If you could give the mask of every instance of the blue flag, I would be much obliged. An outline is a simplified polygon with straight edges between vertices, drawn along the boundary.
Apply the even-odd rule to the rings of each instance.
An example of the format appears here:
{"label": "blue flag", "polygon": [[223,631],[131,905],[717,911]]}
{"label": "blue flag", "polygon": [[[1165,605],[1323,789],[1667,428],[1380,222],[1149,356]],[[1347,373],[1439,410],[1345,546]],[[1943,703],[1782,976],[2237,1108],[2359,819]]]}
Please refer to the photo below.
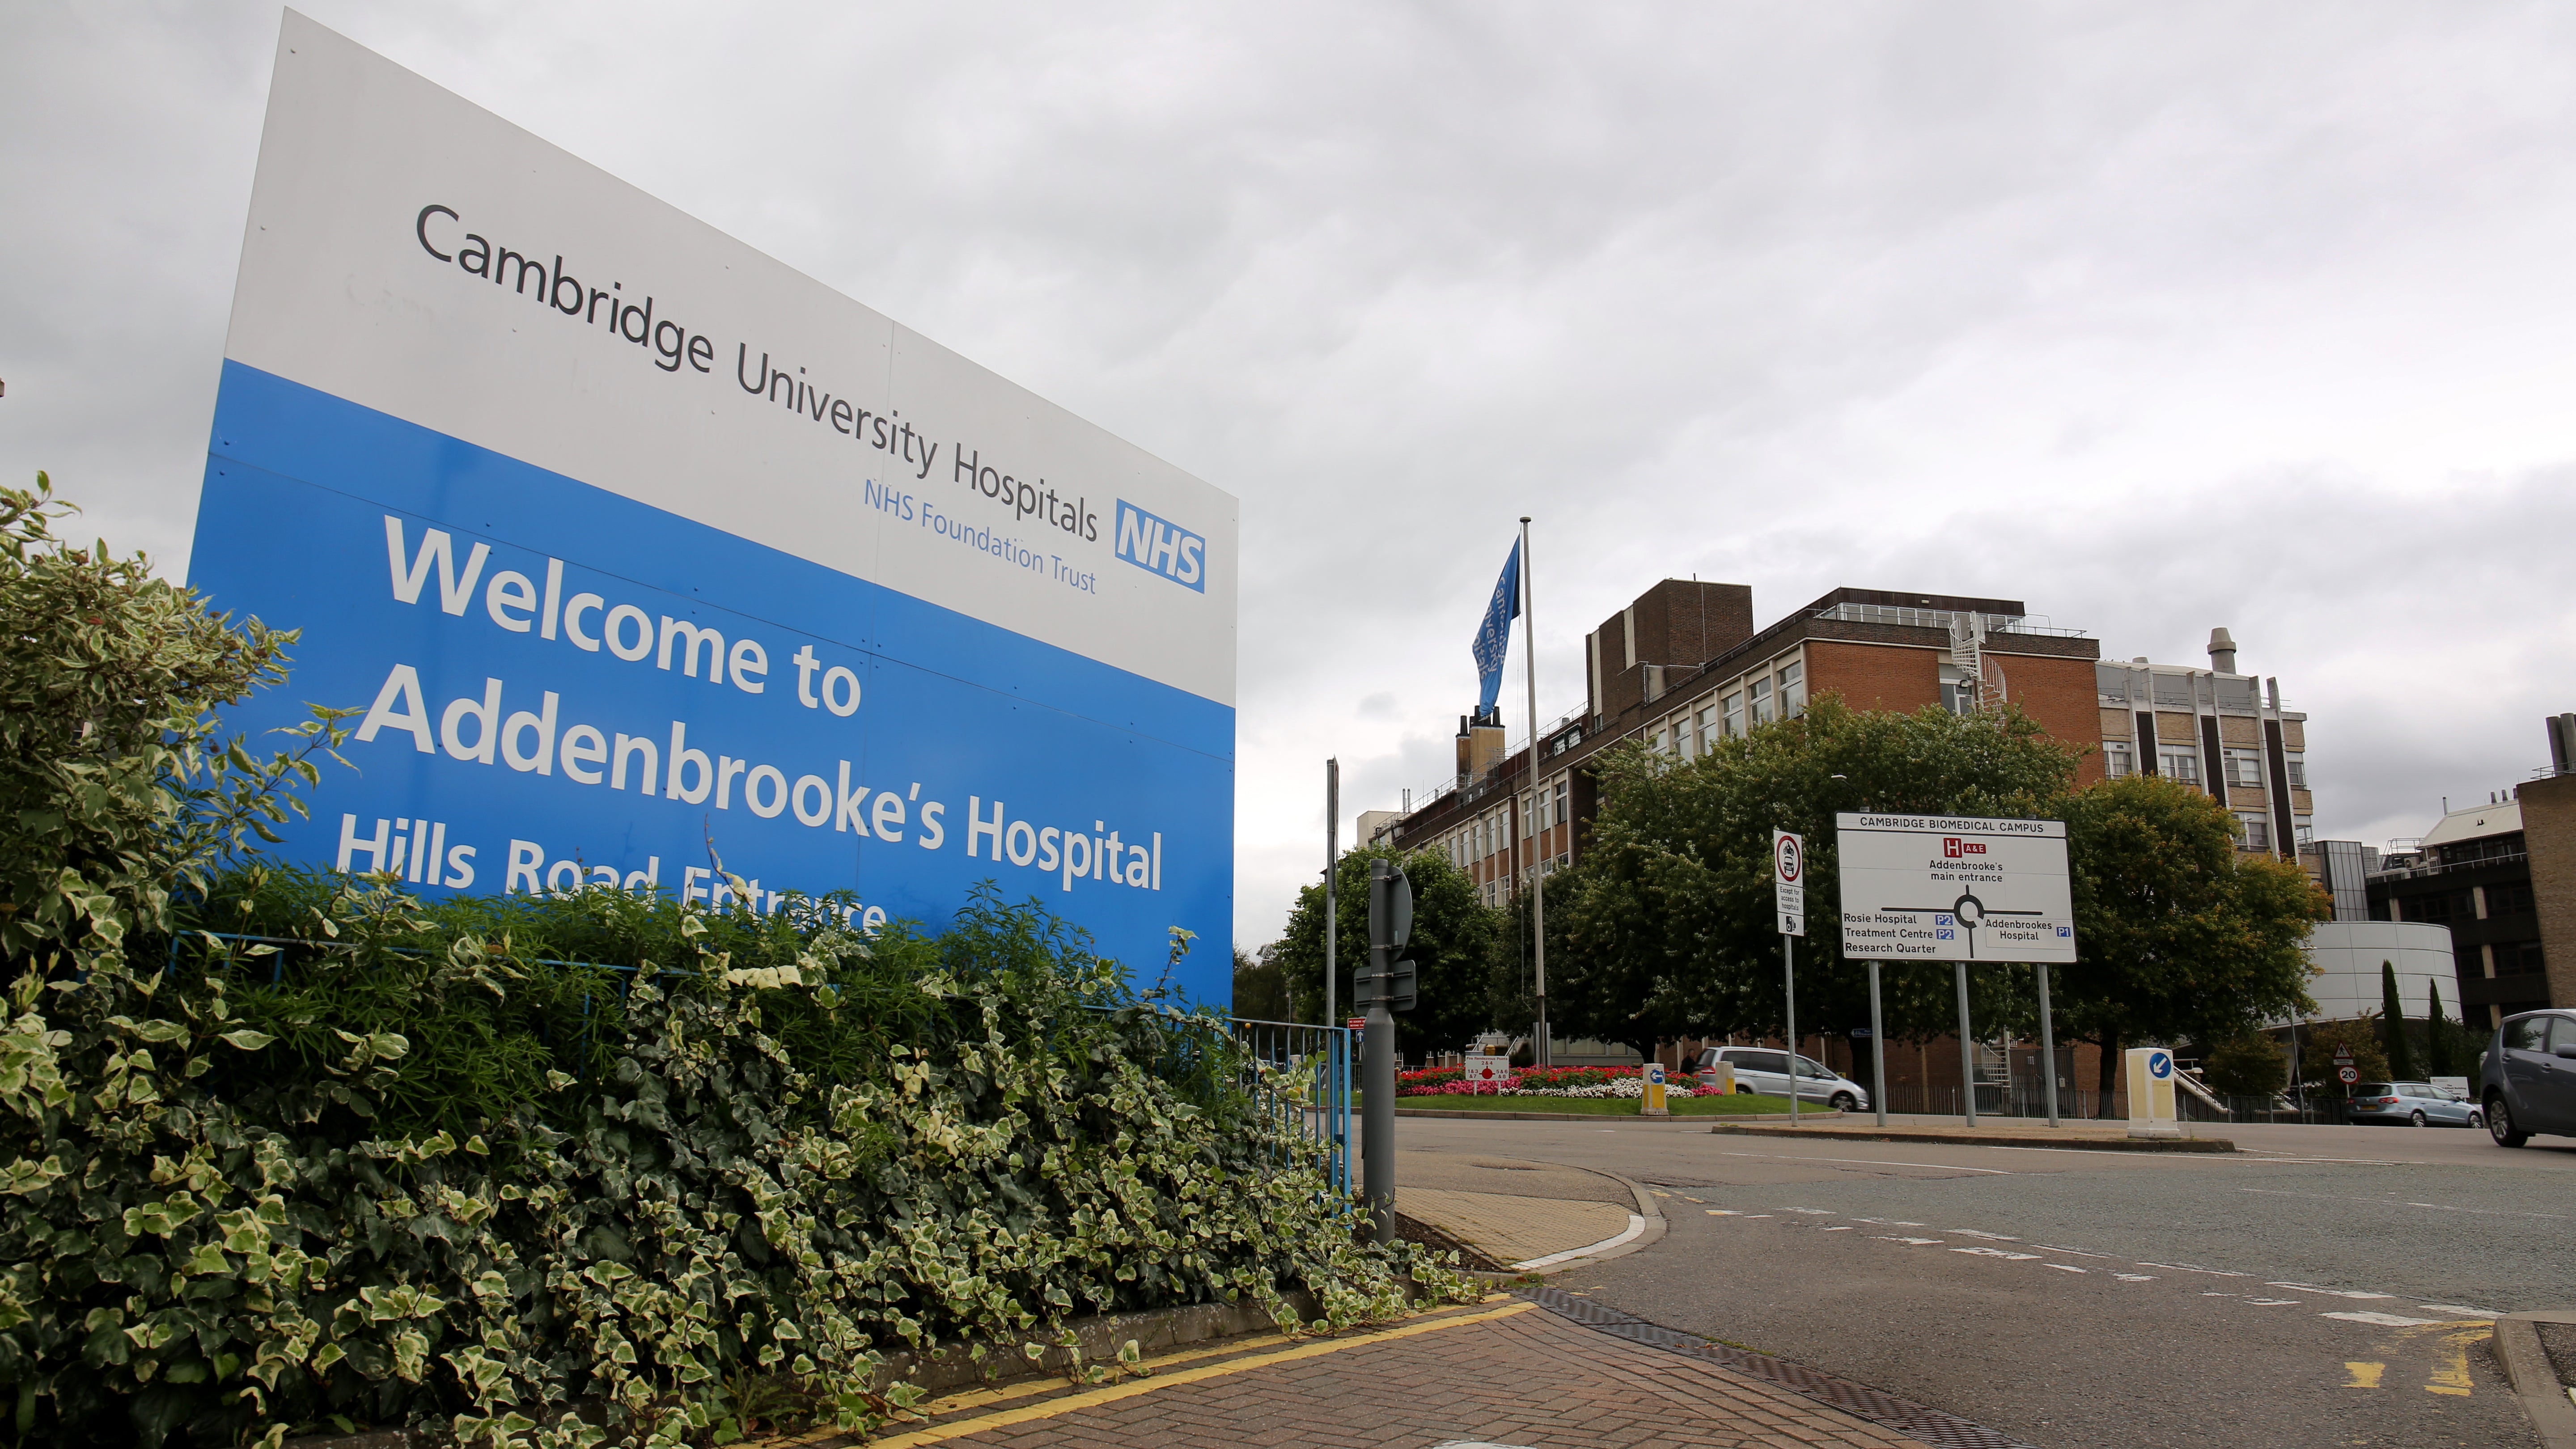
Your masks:
{"label": "blue flag", "polygon": [[1473,643],[1472,652],[1480,674],[1480,712],[1491,712],[1497,704],[1512,620],[1520,615],[1519,567],[1520,551],[1516,540],[1510,552]]}

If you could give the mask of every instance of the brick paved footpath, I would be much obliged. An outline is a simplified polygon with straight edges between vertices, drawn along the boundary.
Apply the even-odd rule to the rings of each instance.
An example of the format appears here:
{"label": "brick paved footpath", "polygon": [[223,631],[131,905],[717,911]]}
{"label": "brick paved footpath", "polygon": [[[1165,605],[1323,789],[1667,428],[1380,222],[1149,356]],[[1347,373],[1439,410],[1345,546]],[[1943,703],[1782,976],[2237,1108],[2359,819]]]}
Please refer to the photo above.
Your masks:
{"label": "brick paved footpath", "polygon": [[1562,1449],[1723,1449],[1729,1446],[1870,1446],[1874,1449],[1922,1449],[1918,1441],[1709,1362],[1611,1337],[1519,1300],[1500,1299],[1329,1339],[1285,1340],[1271,1335],[1148,1361],[1155,1373],[1090,1389],[1025,1384],[961,1394],[926,1407],[936,1416],[929,1427],[892,1430],[873,1449],[941,1444],[963,1449],[1135,1449],[1139,1446],[1296,1446],[1300,1449],[1422,1449],[1452,1441]]}

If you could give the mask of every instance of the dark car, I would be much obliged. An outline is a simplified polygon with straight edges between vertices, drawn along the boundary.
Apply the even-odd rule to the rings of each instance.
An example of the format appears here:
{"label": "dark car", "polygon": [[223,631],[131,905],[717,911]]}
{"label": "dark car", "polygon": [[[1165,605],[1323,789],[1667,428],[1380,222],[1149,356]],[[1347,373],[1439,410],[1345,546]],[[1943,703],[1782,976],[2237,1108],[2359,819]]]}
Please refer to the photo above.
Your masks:
{"label": "dark car", "polygon": [[2509,1017],[2500,1026],[2481,1061],[2477,1092],[2489,1133],[2499,1146],[2520,1147],[2534,1134],[2576,1136],[2576,1012],[2544,1011]]}

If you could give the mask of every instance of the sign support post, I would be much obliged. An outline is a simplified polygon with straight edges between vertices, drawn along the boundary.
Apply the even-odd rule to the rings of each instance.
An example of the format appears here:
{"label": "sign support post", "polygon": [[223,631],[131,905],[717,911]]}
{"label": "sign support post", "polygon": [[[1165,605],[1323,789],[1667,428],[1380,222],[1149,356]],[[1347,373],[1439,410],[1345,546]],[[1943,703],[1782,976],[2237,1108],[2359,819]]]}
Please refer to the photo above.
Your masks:
{"label": "sign support post", "polygon": [[2047,1124],[2051,1128],[2059,1127],[2057,1088],[2055,1068],[2054,1043],[2049,986],[2049,966],[2043,962],[2034,964],[2037,983],[2037,995],[2042,1048],[2042,1067]]}
{"label": "sign support post", "polygon": [[1884,1031],[1881,1005],[1880,964],[1876,957],[1867,961],[1871,1025],[1873,1076],[1872,1090],[1877,1126],[1888,1126],[1884,1061]]}
{"label": "sign support post", "polygon": [[1962,960],[1955,963],[1958,1012],[1958,1033],[1962,1062],[1962,1108],[1965,1125],[1974,1127],[1976,1120],[1974,1065],[1974,1042],[1971,1032],[1969,990],[1967,963]]}
{"label": "sign support post", "polygon": [[1321,1021],[1330,1024],[1336,1017],[1337,972],[1336,953],[1336,902],[1338,798],[1338,760],[1335,756],[1326,761],[1326,858],[1324,876],[1324,1003]]}
{"label": "sign support post", "polygon": [[1803,889],[1804,845],[1802,836],[1775,828],[1773,850],[1776,918],[1783,943],[1787,1048],[1787,1076],[1791,1118],[1794,1126],[1800,1114],[1797,1023],[1795,999],[1794,939],[1803,934]]}

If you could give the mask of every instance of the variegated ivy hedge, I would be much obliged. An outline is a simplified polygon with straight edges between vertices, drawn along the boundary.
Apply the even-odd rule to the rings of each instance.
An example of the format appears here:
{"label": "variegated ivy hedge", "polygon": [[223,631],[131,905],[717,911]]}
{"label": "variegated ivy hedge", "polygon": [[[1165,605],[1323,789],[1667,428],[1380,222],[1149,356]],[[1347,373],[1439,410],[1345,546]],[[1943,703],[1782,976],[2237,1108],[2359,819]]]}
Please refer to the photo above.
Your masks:
{"label": "variegated ivy hedge", "polygon": [[886,1353],[958,1336],[1025,1347],[1064,1342],[1069,1319],[1095,1312],[1234,1298],[1286,1313],[1291,1290],[1311,1290],[1330,1324],[1397,1311],[1400,1273],[1454,1288],[1442,1270],[1353,1244],[1346,1216],[1258,1107],[1224,1035],[1161,1006],[1044,913],[982,897],[943,933],[852,937],[828,913],[718,916],[614,894],[422,904],[390,884],[266,871],[255,853],[338,739],[327,710],[284,753],[258,756],[220,734],[219,707],[282,681],[291,634],[216,617],[145,564],[55,540],[49,522],[67,512],[41,477],[36,491],[0,490],[0,1153],[0,1430],[20,1444],[274,1444],[291,1433],[401,1424],[445,1428],[467,1443],[674,1444],[724,1437],[794,1412],[867,1427],[907,1397],[869,1392]]}
{"label": "variegated ivy hedge", "polygon": [[[1348,1221],[1249,1096],[1221,1030],[1133,996],[1120,972],[1039,911],[979,900],[948,933],[860,939],[829,923],[697,914],[621,896],[425,906],[387,886],[260,874],[221,882],[205,913],[221,935],[180,937],[167,969],[100,969],[79,983],[21,980],[0,1054],[7,1192],[0,1362],[35,1427],[60,1439],[224,1442],[356,1425],[448,1425],[465,1441],[698,1443],[791,1394],[819,1417],[863,1427],[900,1406],[868,1390],[884,1353],[959,1336],[1056,1344],[1077,1315],[1222,1299],[1255,1300],[1291,1324],[1287,1290],[1310,1289],[1336,1324],[1399,1312],[1401,1261],[1353,1242]],[[578,959],[637,965],[635,973],[555,963]]]}

